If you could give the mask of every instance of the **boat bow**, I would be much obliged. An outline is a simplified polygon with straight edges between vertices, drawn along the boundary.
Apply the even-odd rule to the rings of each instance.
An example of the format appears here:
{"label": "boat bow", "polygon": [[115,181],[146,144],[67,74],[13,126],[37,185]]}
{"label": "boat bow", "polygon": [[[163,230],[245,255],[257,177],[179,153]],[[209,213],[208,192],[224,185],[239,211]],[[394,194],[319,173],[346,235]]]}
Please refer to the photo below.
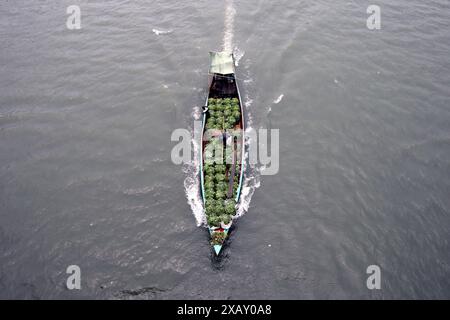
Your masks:
{"label": "boat bow", "polygon": [[223,245],[228,235],[232,222],[231,222],[227,225],[221,225],[221,227],[209,227],[209,230],[211,238],[211,244],[213,247],[216,254],[217,255],[219,255]]}

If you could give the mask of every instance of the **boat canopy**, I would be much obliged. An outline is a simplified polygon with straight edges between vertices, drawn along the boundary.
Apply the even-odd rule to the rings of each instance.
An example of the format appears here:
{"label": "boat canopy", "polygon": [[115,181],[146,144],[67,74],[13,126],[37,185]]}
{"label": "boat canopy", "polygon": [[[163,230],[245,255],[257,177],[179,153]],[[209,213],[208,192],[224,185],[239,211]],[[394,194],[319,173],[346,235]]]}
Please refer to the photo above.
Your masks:
{"label": "boat canopy", "polygon": [[223,74],[221,75],[231,74],[235,73],[235,69],[234,60],[233,54],[228,52],[210,52],[210,66],[209,73],[214,74]]}

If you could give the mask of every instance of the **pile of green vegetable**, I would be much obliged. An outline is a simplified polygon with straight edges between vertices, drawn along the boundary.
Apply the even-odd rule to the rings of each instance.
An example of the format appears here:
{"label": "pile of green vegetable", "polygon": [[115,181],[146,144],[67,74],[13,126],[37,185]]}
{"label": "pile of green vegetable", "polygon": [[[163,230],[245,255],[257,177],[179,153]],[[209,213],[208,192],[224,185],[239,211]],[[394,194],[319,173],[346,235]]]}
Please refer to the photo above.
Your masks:
{"label": "pile of green vegetable", "polygon": [[237,194],[238,184],[239,186],[238,180],[240,169],[239,165],[236,166],[235,175],[233,178],[233,192],[231,197],[227,198],[229,187],[229,178],[228,174],[231,174],[230,165],[214,163],[208,163],[204,165],[204,176],[205,202],[205,213],[206,211],[208,225],[212,227],[219,227],[221,222],[228,224],[235,213],[235,207],[236,205],[235,198]]}
{"label": "pile of green vegetable", "polygon": [[[233,191],[231,197],[228,198],[229,184],[229,176],[231,173],[231,167],[233,162],[231,158],[232,153],[227,150],[224,152],[222,136],[217,136],[209,139],[205,149],[204,179],[205,201],[205,209],[208,225],[212,227],[219,227],[221,223],[228,224],[236,212],[236,204],[235,200],[239,183],[240,165],[236,165],[235,172],[233,179]],[[206,124],[206,129],[215,129],[220,131],[233,129],[240,120],[240,111],[239,100],[235,98],[210,98],[208,101],[208,116]],[[233,135],[239,138],[240,133],[233,130]]]}
{"label": "pile of green vegetable", "polygon": [[236,98],[208,98],[208,109],[209,117],[207,118],[206,127],[208,129],[218,129],[222,130],[227,129],[232,129],[239,122],[240,118],[240,111],[239,100]]}

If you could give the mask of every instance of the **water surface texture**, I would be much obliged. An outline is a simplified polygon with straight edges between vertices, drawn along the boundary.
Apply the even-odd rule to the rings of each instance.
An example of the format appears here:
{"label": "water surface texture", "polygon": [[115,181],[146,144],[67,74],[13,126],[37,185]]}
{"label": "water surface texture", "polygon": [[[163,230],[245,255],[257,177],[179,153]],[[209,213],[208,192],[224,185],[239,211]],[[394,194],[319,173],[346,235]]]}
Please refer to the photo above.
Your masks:
{"label": "water surface texture", "polygon": [[[235,1],[232,8],[226,7],[230,1],[185,0],[44,1],[6,0],[0,2],[0,298],[62,299],[332,299],[450,298],[450,5],[448,0],[381,0],[381,30],[369,31],[366,26],[368,1],[283,0]],[[179,127],[190,130],[207,93],[208,50],[220,50],[231,46],[239,60],[237,74],[252,128],[280,129],[280,171],[274,176],[262,176],[257,166],[248,170],[246,212],[239,219],[220,260],[214,258],[206,229],[198,225],[199,213],[196,209],[194,164],[176,165],[171,162],[171,133]],[[67,266],[74,264],[82,269],[81,291],[66,289]],[[81,7],[81,30],[66,29],[66,7],[76,4]],[[380,265],[382,276],[382,290],[367,290],[367,266]]]}

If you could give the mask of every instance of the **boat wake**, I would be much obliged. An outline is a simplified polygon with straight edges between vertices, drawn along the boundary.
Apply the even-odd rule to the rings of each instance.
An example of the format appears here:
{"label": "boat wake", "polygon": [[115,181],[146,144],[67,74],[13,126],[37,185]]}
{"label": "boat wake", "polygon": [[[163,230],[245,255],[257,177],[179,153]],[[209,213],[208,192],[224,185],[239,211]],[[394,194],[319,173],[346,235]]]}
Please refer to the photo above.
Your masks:
{"label": "boat wake", "polygon": [[236,13],[234,6],[233,0],[227,0],[226,2],[225,15],[225,22],[224,20],[225,27],[223,39],[223,51],[228,52],[233,52],[234,24],[234,17]]}
{"label": "boat wake", "polygon": [[240,61],[243,57],[245,55],[245,51],[243,51],[236,47],[235,49],[234,47],[234,51],[233,53],[235,60],[235,64],[236,68],[238,66]]}
{"label": "boat wake", "polygon": [[[199,161],[201,149],[200,146],[200,141],[196,141],[195,137],[197,137],[202,134],[195,132],[196,129],[194,125],[191,131],[192,133],[191,137],[191,141],[193,148],[193,157],[191,162],[184,164],[183,171],[186,175],[184,182],[185,192],[188,202],[194,215],[196,220],[197,226],[206,225],[206,216],[204,212],[203,203],[200,194],[200,165]],[[193,111],[192,116],[195,121],[200,121],[202,114],[200,107],[195,107]]]}
{"label": "boat wake", "polygon": [[[252,197],[256,189],[260,187],[260,176],[261,168],[257,164],[253,164],[249,163],[248,159],[249,155],[249,146],[253,143],[257,142],[250,139],[250,135],[246,134],[245,149],[245,162],[246,168],[244,176],[243,185],[241,191],[240,199],[235,217],[234,218],[238,218],[242,216],[248,211]],[[253,121],[252,117],[251,108],[253,101],[250,97],[246,94],[244,102],[246,115],[246,133],[250,132],[255,129],[252,127]]]}

